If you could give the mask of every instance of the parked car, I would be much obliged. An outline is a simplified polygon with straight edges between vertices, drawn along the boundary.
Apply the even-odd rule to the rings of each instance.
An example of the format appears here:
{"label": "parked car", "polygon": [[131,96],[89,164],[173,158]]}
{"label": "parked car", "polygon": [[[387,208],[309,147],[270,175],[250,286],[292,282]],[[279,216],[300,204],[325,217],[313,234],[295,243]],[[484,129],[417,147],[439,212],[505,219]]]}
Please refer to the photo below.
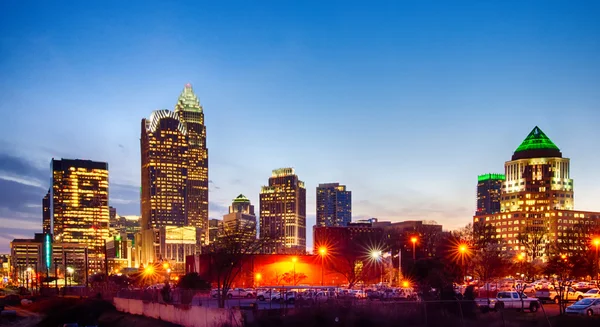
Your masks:
{"label": "parked car", "polygon": [[600,290],[596,288],[588,290],[585,294],[584,292],[583,296],[582,294],[583,298],[600,298]]}
{"label": "parked car", "polygon": [[297,292],[295,291],[289,291],[282,294],[281,292],[275,293],[274,294],[272,298],[273,303],[274,302],[285,302],[290,304],[294,304],[297,297]]}
{"label": "parked car", "polygon": [[600,299],[590,298],[586,298],[581,300],[566,308],[566,314],[577,314],[591,316],[600,314]]}
{"label": "parked car", "polygon": [[253,298],[256,294],[250,289],[238,288],[234,288],[236,289],[230,289],[227,294],[227,298],[234,298],[234,297],[238,298],[242,297],[243,298]]}
{"label": "parked car", "polygon": [[272,297],[272,295],[273,291],[269,289],[265,290],[258,290],[256,298],[260,301],[264,301],[268,299],[270,300]]}
{"label": "parked car", "polygon": [[525,295],[520,296],[520,292],[510,291],[506,291],[504,292],[498,292],[495,298],[481,298],[475,300],[477,305],[481,310],[482,312],[486,312],[490,310],[515,309],[519,310],[523,308],[532,312],[536,312],[540,307],[540,301],[536,298],[530,298]]}
{"label": "parked car", "polygon": [[[547,289],[549,290],[540,290],[536,292],[535,296],[543,302],[550,301],[557,303],[559,303],[560,296],[557,290],[551,289],[553,290]],[[576,290],[569,286],[563,293],[563,301],[578,301],[584,298],[584,293]]]}

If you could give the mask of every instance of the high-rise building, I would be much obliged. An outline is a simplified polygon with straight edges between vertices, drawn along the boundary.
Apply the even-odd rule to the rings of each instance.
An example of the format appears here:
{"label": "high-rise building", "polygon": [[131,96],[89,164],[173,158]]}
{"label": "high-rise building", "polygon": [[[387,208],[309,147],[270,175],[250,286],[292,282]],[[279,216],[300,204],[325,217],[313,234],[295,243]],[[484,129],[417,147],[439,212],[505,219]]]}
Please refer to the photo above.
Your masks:
{"label": "high-rise building", "polygon": [[84,245],[88,248],[88,266],[90,271],[101,271],[104,265],[104,241],[109,235],[108,184],[108,164],[104,162],[96,162],[88,160],[52,159],[51,163],[52,179],[50,213],[52,218],[51,227],[55,241],[62,243],[72,243]]}
{"label": "high-rise building", "polygon": [[[540,257],[545,259],[552,248],[558,246],[562,252],[583,251],[589,244],[589,235],[574,229],[600,226],[600,213],[579,211],[574,210],[574,201],[573,180],[570,176],[570,160],[563,157],[558,147],[536,126],[514,152],[511,160],[505,163],[505,179],[500,198],[500,213],[473,216],[474,224],[482,224],[495,227],[497,238],[502,240],[502,251],[525,252],[529,260]],[[535,243],[531,241],[532,237],[536,239]],[[536,244],[532,249],[531,244]]]}
{"label": "high-rise building", "polygon": [[175,113],[178,114],[180,120],[185,124],[187,131],[188,150],[187,157],[186,206],[187,226],[191,226],[201,228],[206,234],[206,239],[208,236],[208,169],[208,150],[206,144],[206,127],[204,123],[204,114],[198,98],[193,91],[191,84],[187,83],[184,88],[178,99],[175,109]]}
{"label": "high-rise building", "polygon": [[181,94],[175,107],[175,111],[165,110],[157,110],[152,113],[149,119],[143,119],[141,129],[141,171],[142,189],[141,193],[142,229],[149,229],[167,226],[176,226],[180,227],[189,226],[203,229],[206,236],[202,239],[208,239],[208,155],[206,145],[206,133],[203,110],[190,84],[187,84]]}
{"label": "high-rise building", "polygon": [[316,218],[317,226],[347,226],[351,221],[351,191],[346,190],[346,186],[338,183],[328,183],[326,184],[320,184],[316,189],[316,209],[317,207]]}
{"label": "high-rise building", "polygon": [[300,181],[293,168],[283,168],[273,170],[267,186],[262,186],[260,194],[260,234],[261,238],[270,238],[275,244],[272,248],[263,250],[266,252],[275,253],[280,253],[300,251],[301,252],[306,250],[306,191],[304,182]]}
{"label": "high-rise building", "polygon": [[51,228],[51,223],[50,206],[51,190],[49,189],[47,193],[44,197],[42,201],[42,221],[43,233],[46,234],[50,234],[52,233]]}
{"label": "high-rise building", "polygon": [[478,175],[477,194],[477,210],[475,215],[486,215],[498,213],[500,212],[500,197],[503,185],[506,178],[504,174],[491,174]]}
{"label": "high-rise building", "polygon": [[141,144],[141,207],[142,221],[141,226],[143,230],[165,226],[183,226],[187,225],[186,212],[186,193],[188,171],[187,160],[188,143],[187,138],[187,128],[180,120],[177,114],[168,110],[157,110],[152,113],[149,119],[142,119]]}
{"label": "high-rise building", "polygon": [[223,216],[223,227],[229,229],[234,232],[241,233],[240,238],[248,242],[256,239],[256,217],[254,211],[254,207],[248,198],[241,194],[233,200],[232,204],[229,208],[229,213]]}
{"label": "high-rise building", "polygon": [[209,222],[209,243],[215,242],[217,239],[219,231],[222,227],[223,223],[223,221],[219,219],[210,219]]}

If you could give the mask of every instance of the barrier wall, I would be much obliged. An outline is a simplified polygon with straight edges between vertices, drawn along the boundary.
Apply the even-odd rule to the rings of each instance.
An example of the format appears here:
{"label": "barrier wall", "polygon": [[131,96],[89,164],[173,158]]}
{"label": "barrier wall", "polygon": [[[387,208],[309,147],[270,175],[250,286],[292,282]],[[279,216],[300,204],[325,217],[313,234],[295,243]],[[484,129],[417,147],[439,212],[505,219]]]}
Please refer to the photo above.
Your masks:
{"label": "barrier wall", "polygon": [[199,306],[176,306],[168,304],[163,304],[151,302],[145,302],[141,300],[119,298],[115,297],[114,304],[117,310],[122,312],[154,318],[188,327],[218,327],[225,324],[242,326],[242,315],[240,310],[232,309],[210,308]]}

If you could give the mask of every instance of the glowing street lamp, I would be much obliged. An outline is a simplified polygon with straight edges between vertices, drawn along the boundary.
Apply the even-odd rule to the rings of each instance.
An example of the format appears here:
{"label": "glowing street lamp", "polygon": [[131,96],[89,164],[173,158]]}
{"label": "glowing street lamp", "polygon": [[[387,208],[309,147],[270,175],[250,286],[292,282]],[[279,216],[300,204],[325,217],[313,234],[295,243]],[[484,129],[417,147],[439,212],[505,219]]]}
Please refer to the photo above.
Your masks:
{"label": "glowing street lamp", "polygon": [[600,238],[598,237],[597,237],[593,239],[592,242],[595,246],[596,251],[595,258],[595,265],[596,275],[598,275],[598,265],[599,267],[598,257],[600,242]]}
{"label": "glowing street lamp", "polygon": [[152,265],[148,265],[144,270],[144,274],[149,275],[150,275],[154,273],[154,267]]}
{"label": "glowing street lamp", "polygon": [[381,272],[380,276],[381,280],[381,284],[383,287],[383,268],[382,251],[380,250],[372,250],[370,254],[370,255],[372,259],[380,262],[381,266]]}
{"label": "glowing street lamp", "polygon": [[461,259],[461,265],[463,276],[464,274],[463,280],[466,281],[466,275],[467,275],[465,262],[465,258],[469,253],[469,249],[468,245],[464,243],[460,243],[457,247],[457,252]]}
{"label": "glowing street lamp", "polygon": [[413,261],[416,261],[416,244],[418,240],[419,239],[415,236],[412,236],[414,237],[410,237],[412,238],[410,239],[413,245]]}
{"label": "glowing street lamp", "polygon": [[169,269],[169,263],[165,263],[167,262],[163,263],[163,267],[165,270]]}
{"label": "glowing street lamp", "polygon": [[319,254],[321,257],[321,284],[323,287],[324,283],[324,258],[327,253],[327,248],[322,246],[319,249]]}

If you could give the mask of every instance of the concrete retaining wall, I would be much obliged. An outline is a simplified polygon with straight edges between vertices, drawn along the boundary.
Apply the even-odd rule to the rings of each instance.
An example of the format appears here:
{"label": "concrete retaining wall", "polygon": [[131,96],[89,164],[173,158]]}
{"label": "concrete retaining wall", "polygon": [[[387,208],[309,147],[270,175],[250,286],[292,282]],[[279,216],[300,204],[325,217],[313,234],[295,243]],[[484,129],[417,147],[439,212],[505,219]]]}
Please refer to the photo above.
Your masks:
{"label": "concrete retaining wall", "polygon": [[141,300],[118,298],[114,297],[114,305],[118,311],[145,316],[166,321],[188,327],[218,327],[226,323],[233,325],[242,326],[242,315],[240,310],[232,309],[209,308],[198,306],[189,306],[181,307],[172,305],[149,302],[145,302]]}

